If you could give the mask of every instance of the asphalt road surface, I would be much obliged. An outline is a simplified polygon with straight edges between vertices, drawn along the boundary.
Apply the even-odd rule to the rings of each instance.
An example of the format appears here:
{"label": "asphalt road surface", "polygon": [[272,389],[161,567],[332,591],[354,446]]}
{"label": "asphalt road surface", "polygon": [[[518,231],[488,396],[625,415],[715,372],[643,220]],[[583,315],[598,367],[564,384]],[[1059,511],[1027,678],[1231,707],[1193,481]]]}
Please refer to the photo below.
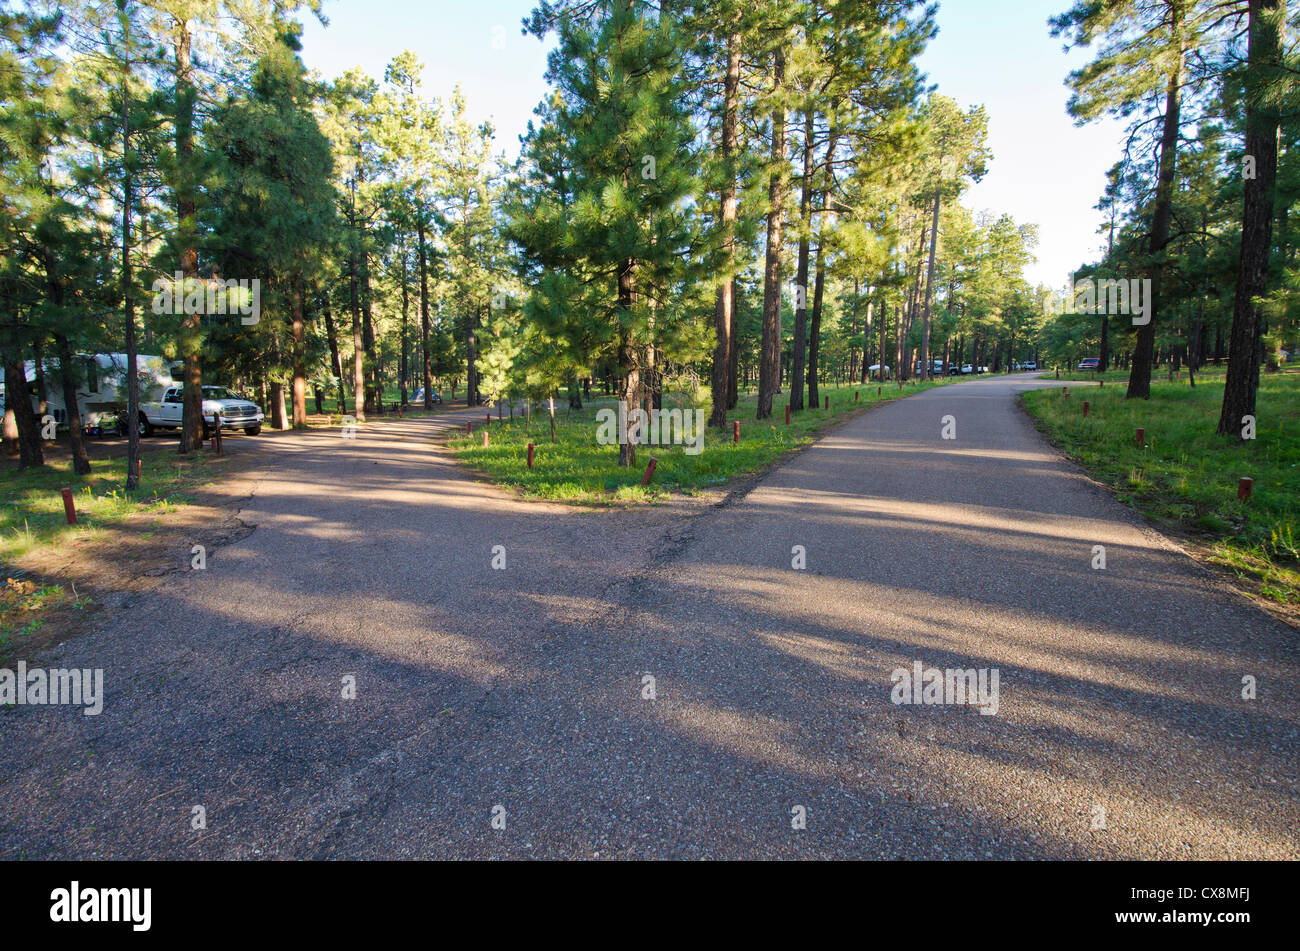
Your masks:
{"label": "asphalt road surface", "polygon": [[[1017,391],[1042,384],[1024,376],[975,380],[919,394],[857,417],[721,505],[693,502],[611,513],[524,502],[470,478],[430,442],[435,429],[480,413],[387,423],[349,440],[321,431],[268,441],[230,439],[228,451],[263,453],[266,463],[226,485],[253,533],[209,554],[206,571],[189,571],[190,551],[176,551],[178,572],[156,591],[120,598],[95,631],[29,663],[104,669],[106,697],[99,717],[68,707],[19,706],[0,711],[0,858],[584,858],[1300,858],[1297,752],[1300,748],[1300,649],[1296,633],[1231,592],[1058,456],[1014,404]],[[895,671],[933,668],[998,673],[996,703],[895,703]],[[943,416],[954,417],[956,439],[942,439]],[[1257,698],[1242,699],[1244,677],[1255,678]],[[1106,568],[1093,568],[1095,545],[1105,546]],[[496,545],[505,546],[505,569],[491,566]]]}

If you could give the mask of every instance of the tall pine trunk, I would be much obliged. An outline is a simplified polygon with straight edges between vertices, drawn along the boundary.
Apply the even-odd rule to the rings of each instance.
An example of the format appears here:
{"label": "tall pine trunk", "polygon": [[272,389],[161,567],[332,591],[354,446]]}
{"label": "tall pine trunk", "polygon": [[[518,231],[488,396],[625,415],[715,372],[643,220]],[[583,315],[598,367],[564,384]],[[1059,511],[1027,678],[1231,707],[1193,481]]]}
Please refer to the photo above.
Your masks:
{"label": "tall pine trunk", "polygon": [[727,410],[731,405],[729,391],[734,370],[732,337],[735,332],[734,270],[735,266],[735,226],[737,215],[737,197],[736,174],[733,166],[738,148],[738,95],[741,55],[741,36],[733,30],[727,41],[727,70],[724,82],[724,111],[721,138],[721,159],[725,177],[720,200],[720,227],[722,231],[723,274],[718,286],[715,310],[715,342],[712,373],[712,409],[709,426],[725,427],[727,419]]}
{"label": "tall pine trunk", "polygon": [[733,317],[732,330],[730,337],[730,355],[728,363],[727,395],[726,400],[728,410],[735,410],[738,405],[739,383],[739,330],[736,320],[739,310],[739,281],[733,277],[731,285],[732,313]]}
{"label": "tall pine trunk", "polygon": [[67,410],[66,414],[75,473],[79,475],[90,475],[91,467],[82,432],[82,421],[78,409],[75,359],[70,342],[67,337],[61,334],[53,334],[59,361],[63,397]]}
{"label": "tall pine trunk", "polygon": [[1279,22],[1277,18],[1278,0],[1249,0],[1249,26],[1246,109],[1246,154],[1255,158],[1255,177],[1244,180],[1242,239],[1229,342],[1229,360],[1218,434],[1241,436],[1244,417],[1255,415],[1261,356],[1261,317],[1256,299],[1266,291],[1270,253],[1278,154],[1277,141],[1279,118],[1277,108],[1266,99],[1267,81],[1280,60]]}
{"label": "tall pine trunk", "polygon": [[304,295],[299,281],[296,277],[291,284],[291,307],[293,358],[292,393],[292,424],[294,428],[306,428],[306,356]]}
{"label": "tall pine trunk", "polygon": [[[1181,115],[1181,96],[1186,51],[1179,45],[1177,63],[1167,79],[1166,104],[1160,151],[1156,201],[1149,247],[1152,259],[1150,295],[1148,301],[1149,321],[1138,329],[1131,365],[1127,398],[1149,399],[1151,374],[1154,360],[1155,322],[1162,296],[1164,265],[1163,257],[1170,238],[1173,208],[1174,180]],[[1174,19],[1173,30],[1181,45],[1181,7],[1175,4],[1170,7]]]}
{"label": "tall pine trunk", "polygon": [[[797,254],[796,277],[796,297],[794,313],[793,347],[789,401],[792,412],[804,409],[803,387],[805,378],[805,362],[808,345],[808,287],[813,184],[813,150],[814,116],[811,108],[804,111],[803,150],[803,171],[800,200],[800,228]],[[817,408],[815,394],[811,398],[813,409]]]}
{"label": "tall pine trunk", "polygon": [[356,421],[364,421],[366,417],[366,385],[364,369],[364,341],[361,309],[359,300],[356,221],[356,183],[355,176],[350,184],[351,202],[349,209],[349,226],[353,244],[350,250],[348,263],[349,275],[349,304],[351,315],[353,354],[353,415]]}
{"label": "tall pine trunk", "polygon": [[930,355],[930,342],[937,247],[937,241],[942,193],[941,188],[936,188],[930,234],[929,258],[927,267],[922,320],[921,361],[921,381],[929,381],[932,376],[932,365]]}
{"label": "tall pine trunk", "polygon": [[[178,19],[175,25],[175,139],[177,172],[175,196],[177,215],[176,233],[179,244],[179,266],[186,287],[198,278],[197,217],[194,147],[194,106],[196,97],[191,53],[192,35],[188,21]],[[183,454],[199,449],[203,439],[201,359],[202,313],[183,315],[180,339],[184,369],[182,427],[179,451]],[[136,371],[131,367],[131,379]]]}
{"label": "tall pine trunk", "polygon": [[[620,375],[623,387],[621,398],[628,413],[641,406],[641,384],[639,356],[631,319],[620,321],[619,341],[617,355]],[[630,311],[634,305],[636,289],[635,280],[636,260],[628,259],[621,263],[618,275],[618,306],[621,311]],[[632,441],[630,430],[620,442],[619,461],[620,466],[635,466],[635,446]]]}
{"label": "tall pine trunk", "polygon": [[333,318],[328,291],[324,296],[323,305],[324,317],[332,364],[332,371],[339,381],[337,409],[343,415],[346,411],[346,396],[343,371],[336,327]]}
{"label": "tall pine trunk", "polygon": [[18,445],[20,457],[20,469],[45,466],[40,437],[39,424],[32,407],[21,348],[14,344],[5,354],[5,389],[7,408],[13,411],[18,433]]}
{"label": "tall pine trunk", "polygon": [[430,341],[429,295],[428,288],[426,229],[422,218],[417,225],[417,234],[419,247],[420,291],[420,304],[422,375],[425,409],[432,409],[432,384]]}
{"label": "tall pine trunk", "polygon": [[777,100],[772,116],[773,123],[770,160],[773,166],[770,177],[761,346],[759,368],[759,386],[756,415],[760,420],[772,416],[772,403],[780,381],[783,224],[787,187],[784,86],[785,52],[780,46],[774,51],[773,62],[774,94]]}
{"label": "tall pine trunk", "polygon": [[809,405],[815,410],[820,404],[818,376],[820,372],[819,357],[820,329],[825,279],[823,255],[823,238],[819,235],[815,273],[815,282],[809,334],[807,374],[808,381]]}

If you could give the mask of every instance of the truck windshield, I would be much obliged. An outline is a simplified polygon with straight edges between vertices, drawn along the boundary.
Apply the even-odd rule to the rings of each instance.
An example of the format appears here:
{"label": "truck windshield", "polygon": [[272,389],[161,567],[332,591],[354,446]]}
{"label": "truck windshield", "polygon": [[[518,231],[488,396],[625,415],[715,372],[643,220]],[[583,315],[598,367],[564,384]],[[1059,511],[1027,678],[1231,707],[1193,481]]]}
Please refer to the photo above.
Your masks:
{"label": "truck windshield", "polygon": [[203,386],[203,398],[210,399],[220,400],[227,399],[241,399],[240,396],[228,388],[215,386]]}

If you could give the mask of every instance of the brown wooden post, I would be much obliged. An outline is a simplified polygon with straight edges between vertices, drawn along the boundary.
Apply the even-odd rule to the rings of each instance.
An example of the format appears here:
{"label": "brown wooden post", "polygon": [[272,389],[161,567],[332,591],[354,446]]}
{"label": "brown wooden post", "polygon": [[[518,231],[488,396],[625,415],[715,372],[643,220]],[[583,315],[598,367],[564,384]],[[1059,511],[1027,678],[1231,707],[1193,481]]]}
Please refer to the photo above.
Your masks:
{"label": "brown wooden post", "polygon": [[65,516],[68,524],[72,525],[77,524],[77,517],[71,489],[66,487],[61,489],[61,493],[65,509]]}

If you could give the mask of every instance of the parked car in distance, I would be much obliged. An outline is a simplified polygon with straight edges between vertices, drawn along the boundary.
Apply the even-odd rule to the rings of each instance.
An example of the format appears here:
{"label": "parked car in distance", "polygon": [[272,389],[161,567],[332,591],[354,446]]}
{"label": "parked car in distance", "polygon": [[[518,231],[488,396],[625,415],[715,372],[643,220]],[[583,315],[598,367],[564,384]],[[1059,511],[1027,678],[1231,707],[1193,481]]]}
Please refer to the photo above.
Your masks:
{"label": "parked car in distance", "polygon": [[1099,358],[1085,358],[1077,365],[1077,370],[1082,371],[1096,371],[1100,369],[1100,362]]}
{"label": "parked car in distance", "polygon": [[960,371],[962,375],[968,375],[973,373],[974,369],[971,364],[967,363],[962,365]]}
{"label": "parked car in distance", "polygon": [[960,375],[960,367],[955,364],[950,364],[948,370],[948,376],[955,376]]}
{"label": "parked car in distance", "polygon": [[[420,387],[410,399],[409,403],[412,405],[417,404],[423,404],[425,400],[424,395],[424,388]],[[431,402],[437,404],[442,402],[440,394],[436,391],[432,391],[431,396]]]}
{"label": "parked car in distance", "polygon": [[[264,415],[257,405],[224,386],[202,386],[202,417],[205,436],[211,432],[216,416],[220,416],[222,430],[241,429],[252,437],[260,433]],[[147,437],[159,429],[181,427],[183,417],[183,387],[176,386],[165,389],[161,401],[141,403],[139,416],[141,435]]]}
{"label": "parked car in distance", "polygon": [[1036,371],[1038,368],[1036,361],[1030,361],[1023,362],[1022,369],[1026,371]]}

